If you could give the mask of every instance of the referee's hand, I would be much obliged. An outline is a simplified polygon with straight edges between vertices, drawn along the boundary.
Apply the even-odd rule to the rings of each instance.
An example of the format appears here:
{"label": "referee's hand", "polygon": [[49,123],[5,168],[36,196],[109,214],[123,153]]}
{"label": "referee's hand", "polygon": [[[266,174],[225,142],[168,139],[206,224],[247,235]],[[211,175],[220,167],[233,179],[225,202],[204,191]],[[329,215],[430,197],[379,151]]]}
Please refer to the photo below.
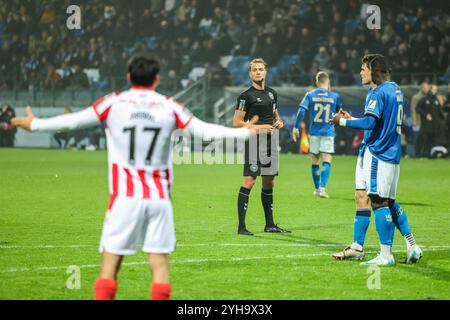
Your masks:
{"label": "referee's hand", "polygon": [[279,129],[283,128],[284,126],[284,124],[282,120],[281,119],[277,119],[274,123],[273,126],[274,128]]}

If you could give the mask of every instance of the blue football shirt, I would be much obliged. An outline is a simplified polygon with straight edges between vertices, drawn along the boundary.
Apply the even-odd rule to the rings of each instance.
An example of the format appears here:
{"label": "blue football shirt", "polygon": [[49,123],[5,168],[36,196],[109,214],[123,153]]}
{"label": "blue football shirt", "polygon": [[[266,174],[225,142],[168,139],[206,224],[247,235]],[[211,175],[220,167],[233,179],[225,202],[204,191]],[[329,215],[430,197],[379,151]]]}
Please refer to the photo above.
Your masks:
{"label": "blue football shirt", "polygon": [[319,88],[306,93],[299,107],[303,108],[310,111],[309,128],[309,134],[313,136],[335,136],[335,130],[334,125],[330,125],[329,122],[332,117],[332,114],[337,112],[342,106],[342,102],[338,94],[335,92]]}
{"label": "blue football shirt", "polygon": [[364,134],[364,140],[361,147],[360,156],[363,152],[365,147],[368,147],[372,154],[381,160],[395,164],[399,164],[401,157],[401,128],[403,115],[404,97],[398,85],[394,82],[385,82],[376,87],[369,89],[366,99],[365,108],[365,115],[371,115],[377,119],[375,127],[371,130],[366,130]]}

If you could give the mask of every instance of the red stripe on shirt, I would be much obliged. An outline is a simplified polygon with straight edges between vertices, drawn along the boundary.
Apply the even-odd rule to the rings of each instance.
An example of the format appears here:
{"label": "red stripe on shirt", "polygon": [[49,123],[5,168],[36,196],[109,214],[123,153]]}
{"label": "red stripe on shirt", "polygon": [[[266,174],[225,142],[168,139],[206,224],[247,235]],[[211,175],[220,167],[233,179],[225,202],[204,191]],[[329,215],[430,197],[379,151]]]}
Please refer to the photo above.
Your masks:
{"label": "red stripe on shirt", "polygon": [[175,121],[176,119],[176,124],[180,129],[184,129],[189,123],[192,120],[193,116],[194,115],[190,115],[189,119],[184,123],[183,123],[177,113],[174,110]]}
{"label": "red stripe on shirt", "polygon": [[112,165],[112,192],[108,206],[108,210],[111,210],[116,199],[118,194],[118,165],[114,163]]}
{"label": "red stripe on shirt", "polygon": [[117,93],[113,93],[105,96],[104,96],[93,103],[92,106],[95,112],[101,121],[105,121],[108,116],[111,106],[110,104],[103,112],[100,112],[98,109],[99,105],[107,99],[117,95]]}
{"label": "red stripe on shirt", "polygon": [[143,193],[143,198],[145,199],[149,199],[150,197],[150,189],[146,181],[145,172],[145,170],[138,170],[138,174],[141,182],[142,183]]}
{"label": "red stripe on shirt", "polygon": [[146,90],[153,91],[155,90],[154,86],[147,87],[145,86],[132,86],[131,89],[134,90]]}
{"label": "red stripe on shirt", "polygon": [[162,199],[164,199],[164,194],[163,187],[161,181],[160,171],[158,170],[154,170],[153,173],[153,179],[157,188],[159,194],[159,198]]}
{"label": "red stripe on shirt", "polygon": [[106,95],[100,98],[91,105],[95,108],[93,109],[95,109],[104,101],[112,95]]}
{"label": "red stripe on shirt", "polygon": [[104,111],[100,113],[99,109],[98,111],[98,106],[93,106],[93,108],[98,117],[101,122],[102,120],[102,122],[106,120],[110,111],[111,107],[111,105],[109,105]]}
{"label": "red stripe on shirt", "polygon": [[[99,118],[102,122],[106,120],[109,114],[111,107],[111,105],[107,107],[101,114],[96,114],[100,117]],[[94,109],[95,111],[95,108]]]}
{"label": "red stripe on shirt", "polygon": [[168,169],[166,169],[165,172],[168,185],[169,198],[171,198],[171,192],[170,194],[171,189],[170,191],[171,187],[171,183],[170,170]]}
{"label": "red stripe on shirt", "polygon": [[126,174],[127,194],[126,192],[127,197],[133,197],[134,195],[134,186],[131,173],[129,169],[128,168],[124,168],[124,170]]}

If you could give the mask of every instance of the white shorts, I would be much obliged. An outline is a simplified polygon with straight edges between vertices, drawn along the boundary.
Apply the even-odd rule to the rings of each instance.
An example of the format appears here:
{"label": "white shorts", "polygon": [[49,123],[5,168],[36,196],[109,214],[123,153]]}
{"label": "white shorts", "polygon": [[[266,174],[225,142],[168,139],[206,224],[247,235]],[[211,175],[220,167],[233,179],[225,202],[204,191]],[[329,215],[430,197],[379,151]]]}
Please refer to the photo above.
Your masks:
{"label": "white shorts", "polygon": [[375,194],[382,198],[396,199],[396,195],[400,169],[400,164],[392,164],[381,160],[372,155],[368,148],[365,148],[364,157],[358,157],[355,174],[355,184],[356,190],[366,190],[367,194]]}
{"label": "white shorts", "polygon": [[99,250],[118,255],[126,255],[138,253],[140,243],[142,243],[142,250],[146,253],[168,254],[174,251],[176,243],[174,225],[172,203],[168,200],[154,200],[117,197],[114,202],[111,209],[107,211],[103,227]]}
{"label": "white shorts", "polygon": [[322,153],[326,153],[333,154],[335,151],[334,141],[334,137],[330,136],[310,136],[310,153],[317,155],[317,154]]}

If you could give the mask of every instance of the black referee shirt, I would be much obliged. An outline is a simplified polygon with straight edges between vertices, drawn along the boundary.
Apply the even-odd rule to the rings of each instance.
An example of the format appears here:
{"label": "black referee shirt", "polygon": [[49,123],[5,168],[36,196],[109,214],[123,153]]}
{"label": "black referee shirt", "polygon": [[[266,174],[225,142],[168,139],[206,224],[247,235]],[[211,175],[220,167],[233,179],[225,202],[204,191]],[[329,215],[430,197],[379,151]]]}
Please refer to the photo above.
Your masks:
{"label": "black referee shirt", "polygon": [[264,90],[258,90],[252,86],[238,96],[236,110],[243,111],[247,112],[244,118],[244,122],[252,119],[256,114],[259,118],[258,124],[268,124],[272,125],[274,121],[274,115],[277,108],[277,96],[276,91],[266,86]]}

